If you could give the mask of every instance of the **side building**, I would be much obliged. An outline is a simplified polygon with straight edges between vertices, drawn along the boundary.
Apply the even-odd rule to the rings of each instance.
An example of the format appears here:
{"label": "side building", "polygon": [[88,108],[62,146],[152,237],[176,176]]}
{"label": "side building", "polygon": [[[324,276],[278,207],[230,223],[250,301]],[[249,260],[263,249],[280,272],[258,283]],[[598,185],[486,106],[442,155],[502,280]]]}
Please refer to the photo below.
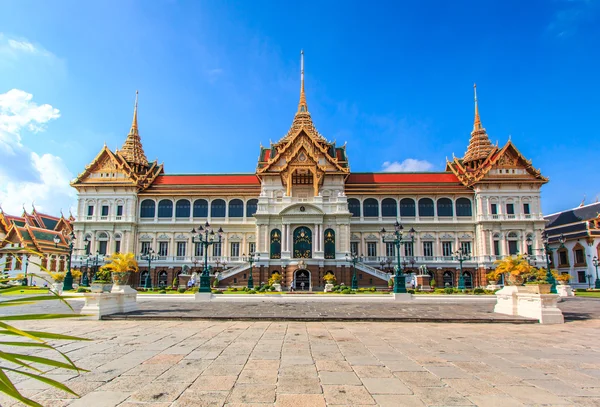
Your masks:
{"label": "side building", "polygon": [[[547,181],[510,141],[502,147],[492,145],[481,123],[476,96],[474,125],[465,156],[448,162],[444,172],[406,173],[351,173],[346,148],[329,141],[317,131],[308,109],[302,72],[299,104],[290,129],[279,141],[267,147],[260,147],[258,163],[253,174],[167,174],[159,162],[149,162],[144,153],[138,129],[137,95],[132,126],[121,150],[113,151],[104,146],[96,157],[72,183],[78,192],[78,215],[74,228],[78,241],[90,240],[92,253],[108,255],[116,251],[129,251],[140,255],[142,271],[132,285],[141,285],[149,268],[154,285],[168,285],[184,266],[200,271],[204,263],[203,246],[194,241],[191,230],[207,222],[216,230],[220,228],[224,231],[221,243],[211,246],[207,258],[212,269],[217,272],[222,285],[245,285],[250,272],[249,254],[256,253],[252,274],[255,283],[266,282],[273,271],[282,273],[284,286],[288,288],[292,281],[308,290],[323,287],[323,276],[330,272],[335,274],[338,282],[350,285],[354,269],[348,255],[353,252],[359,257],[356,267],[359,286],[386,285],[399,254],[403,268],[414,273],[424,264],[440,286],[457,286],[461,267],[456,253],[460,250],[470,255],[461,265],[467,287],[487,285],[485,275],[499,257],[526,251],[526,237],[531,237],[536,248],[541,247],[541,232],[544,228],[539,189]],[[406,232],[400,253],[396,253],[394,245],[382,240],[382,228],[393,231],[396,220],[402,224],[405,232],[414,227],[414,241],[409,241]],[[150,266],[145,261],[149,252],[156,255]]]}

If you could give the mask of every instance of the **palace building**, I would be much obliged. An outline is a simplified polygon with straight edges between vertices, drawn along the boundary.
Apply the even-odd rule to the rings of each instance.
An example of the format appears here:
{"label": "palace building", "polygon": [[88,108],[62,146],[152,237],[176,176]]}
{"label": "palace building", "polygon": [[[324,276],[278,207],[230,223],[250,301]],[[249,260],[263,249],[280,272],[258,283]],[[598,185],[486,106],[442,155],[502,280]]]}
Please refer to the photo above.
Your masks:
{"label": "palace building", "polygon": [[[456,286],[461,268],[455,253],[460,250],[471,255],[461,264],[466,287],[487,285],[485,275],[497,258],[530,249],[525,242],[529,235],[537,248],[541,247],[540,231],[544,229],[539,190],[548,180],[525,159],[510,140],[502,148],[491,143],[480,119],[476,94],[473,130],[464,157],[448,161],[444,172],[404,173],[357,173],[351,171],[346,148],[329,141],[317,131],[309,110],[304,88],[304,74],[302,65],[299,103],[290,128],[277,143],[261,148],[255,172],[241,174],[168,174],[159,162],[149,162],[143,150],[138,124],[137,93],[131,129],[121,149],[113,152],[105,146],[71,185],[78,190],[78,216],[73,225],[78,243],[90,239],[89,252],[107,255],[118,251],[140,253],[141,273],[132,284],[141,286],[149,269],[141,254],[155,252],[150,271],[154,285],[168,285],[187,265],[193,272],[201,270],[204,263],[203,245],[194,242],[191,230],[207,223],[224,231],[221,243],[210,247],[207,256],[212,270],[216,271],[221,285],[245,285],[251,271],[255,283],[265,282],[275,270],[282,274],[284,288],[296,281],[296,287],[311,290],[324,286],[323,277],[328,272],[335,273],[338,283],[351,284],[353,265],[346,255],[353,252],[360,257],[356,265],[359,287],[386,285],[397,259],[394,245],[382,239],[381,228],[392,230],[396,220],[402,224],[405,232],[414,227],[414,241],[409,241],[406,232],[400,254],[403,267],[411,274],[425,264],[439,286]],[[250,253],[260,256],[253,264],[247,261]]]}

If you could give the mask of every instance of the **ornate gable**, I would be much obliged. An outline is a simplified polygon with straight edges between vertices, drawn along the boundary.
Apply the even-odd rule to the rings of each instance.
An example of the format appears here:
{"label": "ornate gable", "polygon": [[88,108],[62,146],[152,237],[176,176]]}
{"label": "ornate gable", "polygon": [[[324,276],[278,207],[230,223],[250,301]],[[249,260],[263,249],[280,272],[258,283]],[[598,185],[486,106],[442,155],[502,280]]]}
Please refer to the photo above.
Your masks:
{"label": "ornate gable", "polygon": [[85,169],[70,185],[75,186],[81,184],[99,184],[103,185],[116,183],[121,184],[126,184],[135,185],[135,180],[132,170],[125,160],[119,155],[114,153],[105,145],[94,159]]}

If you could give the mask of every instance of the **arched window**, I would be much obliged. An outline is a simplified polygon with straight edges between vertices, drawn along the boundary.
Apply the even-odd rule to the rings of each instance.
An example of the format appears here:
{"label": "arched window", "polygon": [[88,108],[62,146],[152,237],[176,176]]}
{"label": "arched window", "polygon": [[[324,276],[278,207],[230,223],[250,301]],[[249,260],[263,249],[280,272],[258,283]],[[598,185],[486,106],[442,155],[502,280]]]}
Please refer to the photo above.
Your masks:
{"label": "arched window", "polygon": [[139,287],[143,287],[145,284],[146,279],[148,274],[148,271],[147,270],[140,272],[140,278]]}
{"label": "arched window", "polygon": [[246,206],[246,216],[249,217],[254,216],[255,212],[256,214],[258,201],[257,199],[251,199],[247,201]]}
{"label": "arched window", "polygon": [[243,217],[243,201],[239,199],[232,199],[229,203],[229,210],[228,215],[230,218],[232,217],[236,218]]}
{"label": "arched window", "polygon": [[167,271],[166,271],[162,270],[164,271],[159,272],[158,277],[158,286],[161,288],[166,288],[168,284],[168,275]]}
{"label": "arched window", "polygon": [[416,217],[415,202],[413,199],[409,198],[403,198],[400,202],[400,216],[403,217]]}
{"label": "arched window", "polygon": [[434,207],[433,200],[429,198],[423,198],[419,200],[419,216],[422,217],[433,217],[434,215]]}
{"label": "arched window", "polygon": [[445,271],[443,274],[443,283],[444,287],[453,287],[454,285],[454,277],[452,272],[450,271]]}
{"label": "arched window", "polygon": [[354,198],[350,198],[349,200],[348,198],[348,208],[350,212],[351,212],[353,217],[360,217],[360,202],[358,199]]}
{"label": "arched window", "polygon": [[397,203],[395,199],[391,198],[386,198],[382,200],[382,216],[385,217],[397,217]]}
{"label": "arched window", "polygon": [[335,259],[335,231],[332,229],[326,229],[324,232],[324,255],[325,259]]}
{"label": "arched window", "polygon": [[211,202],[211,216],[212,218],[216,218],[225,217],[226,209],[226,204],[224,200],[222,199],[217,199]]}
{"label": "arched window", "polygon": [[158,207],[158,217],[161,218],[168,218],[172,217],[173,213],[173,204],[172,200],[164,199],[159,202]]}
{"label": "arched window", "polygon": [[281,231],[278,229],[274,229],[271,231],[270,238],[270,258],[273,259],[280,259],[281,257]]}
{"label": "arched window", "polygon": [[452,200],[448,198],[441,198],[437,200],[437,213],[438,217],[452,217],[453,215],[453,207]]}
{"label": "arched window", "polygon": [[312,258],[312,231],[307,227],[302,226],[295,229],[293,233],[293,258]]}
{"label": "arched window", "polygon": [[176,209],[175,213],[176,218],[189,218],[190,214],[190,201],[186,199],[181,199],[176,202]]}
{"label": "arched window", "polygon": [[194,201],[193,210],[193,217],[200,217],[204,218],[208,217],[208,202],[204,199],[198,199]]}
{"label": "arched window", "polygon": [[465,287],[466,288],[470,289],[473,288],[473,280],[471,272],[465,271],[464,273],[463,271],[463,276]]}
{"label": "arched window", "polygon": [[460,198],[456,200],[456,210],[457,216],[462,217],[471,217],[472,215],[472,209],[471,202],[469,199],[465,198]]}
{"label": "arched window", "polygon": [[146,199],[141,202],[140,209],[140,217],[143,218],[154,218],[155,214],[155,202],[150,199]]}
{"label": "arched window", "polygon": [[377,200],[373,198],[369,198],[363,201],[363,211],[364,217],[378,217],[379,215],[379,204]]}

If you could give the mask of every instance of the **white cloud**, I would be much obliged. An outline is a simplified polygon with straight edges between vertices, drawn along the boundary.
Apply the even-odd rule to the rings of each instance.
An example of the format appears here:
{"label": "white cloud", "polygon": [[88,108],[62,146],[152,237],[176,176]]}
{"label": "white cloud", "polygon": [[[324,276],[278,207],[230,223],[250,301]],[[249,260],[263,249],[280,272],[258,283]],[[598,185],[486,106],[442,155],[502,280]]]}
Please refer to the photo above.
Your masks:
{"label": "white cloud", "polygon": [[37,209],[52,214],[57,214],[61,208],[68,209],[75,203],[75,191],[68,185],[72,175],[68,170],[61,158],[48,153],[40,155],[28,148],[22,141],[22,136],[24,132],[36,133],[44,131],[47,123],[60,117],[59,110],[47,104],[39,105],[32,101],[33,96],[21,90],[15,89],[0,95],[0,202],[5,211],[12,214],[20,214],[24,204],[29,205],[34,202]]}
{"label": "white cloud", "polygon": [[27,41],[20,41],[12,39],[8,39],[8,46],[14,49],[34,53],[38,51],[34,45]]}
{"label": "white cloud", "polygon": [[401,162],[395,161],[393,162],[387,161],[382,164],[382,170],[385,172],[422,172],[429,171],[433,168],[433,164],[425,160],[421,160],[408,158]]}

